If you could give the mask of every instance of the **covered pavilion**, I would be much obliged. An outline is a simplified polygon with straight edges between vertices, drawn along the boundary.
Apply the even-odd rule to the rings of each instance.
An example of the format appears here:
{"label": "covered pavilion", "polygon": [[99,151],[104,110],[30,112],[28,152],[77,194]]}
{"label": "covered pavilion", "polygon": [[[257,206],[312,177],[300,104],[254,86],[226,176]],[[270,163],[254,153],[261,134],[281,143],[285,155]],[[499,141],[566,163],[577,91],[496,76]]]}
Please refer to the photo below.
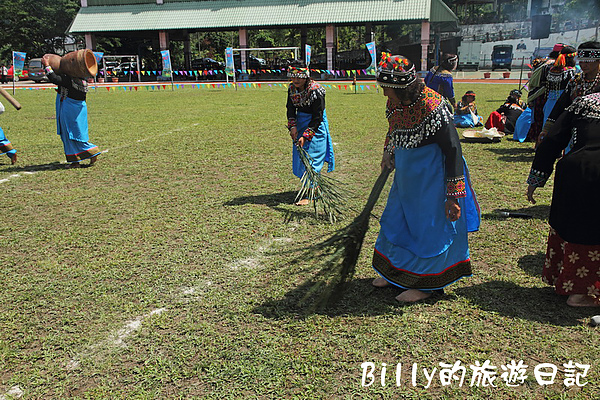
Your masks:
{"label": "covered pavilion", "polygon": [[[190,0],[80,0],[82,6],[69,28],[68,33],[85,35],[86,48],[95,49],[95,37],[100,36],[153,38],[157,36],[160,50],[169,49],[169,40],[182,40],[184,44],[184,57],[187,65],[190,61],[190,33],[204,31],[238,31],[240,49],[248,48],[248,29],[298,28],[301,33],[301,50],[306,42],[308,28],[323,27],[326,33],[326,49],[327,69],[334,69],[335,45],[335,26],[366,26],[365,42],[372,41],[372,26],[394,23],[420,24],[421,70],[427,70],[427,57],[432,31],[440,32],[457,27],[457,16],[440,0],[229,0],[194,1]],[[245,69],[246,55],[242,52],[242,69]]]}

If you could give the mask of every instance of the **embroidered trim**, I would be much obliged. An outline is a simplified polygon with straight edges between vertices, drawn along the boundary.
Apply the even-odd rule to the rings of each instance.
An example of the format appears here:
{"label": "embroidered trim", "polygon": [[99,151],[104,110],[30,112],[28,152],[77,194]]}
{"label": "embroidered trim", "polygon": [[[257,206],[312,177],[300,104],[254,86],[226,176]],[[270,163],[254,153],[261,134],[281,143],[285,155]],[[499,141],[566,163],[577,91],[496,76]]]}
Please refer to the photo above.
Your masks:
{"label": "embroidered trim", "polygon": [[407,288],[416,288],[422,290],[441,288],[464,277],[471,276],[472,272],[471,270],[470,259],[460,261],[453,265],[449,266],[439,273],[429,274],[418,274],[400,268],[393,265],[389,259],[384,255],[375,249],[374,251],[372,265],[385,279],[397,285]]}
{"label": "embroidered trim", "polygon": [[447,197],[458,198],[466,197],[466,184],[464,176],[458,176],[460,177],[446,178],[446,193]]}
{"label": "embroidered trim", "polygon": [[527,184],[537,187],[543,187],[546,183],[551,174],[544,172],[531,168],[527,181]]}
{"label": "embroidered trim", "polygon": [[14,149],[14,148],[10,142],[2,145],[0,145],[0,155],[5,153]]}
{"label": "embroidered trim", "polygon": [[391,144],[390,146],[391,139],[389,135],[386,135],[386,138],[384,144],[384,151],[390,154],[393,154],[395,149],[394,148]]}
{"label": "embroidered trim", "polygon": [[308,128],[304,131],[303,136],[304,138],[310,141],[314,137],[316,132],[312,129],[310,128]]}
{"label": "embroidered trim", "polygon": [[392,152],[397,148],[415,148],[419,146],[422,141],[433,135],[445,125],[450,123],[453,119],[447,103],[443,96],[428,87],[424,87],[423,91],[417,101],[409,106],[405,106],[401,104],[394,104],[388,101],[386,113],[389,123],[388,137],[391,139],[386,147],[386,151]]}
{"label": "embroidered trim", "polygon": [[567,111],[572,112],[584,118],[593,119],[600,119],[600,93],[595,93],[576,98],[570,106],[566,108]]}
{"label": "embroidered trim", "polygon": [[292,85],[290,85],[288,93],[291,101],[293,105],[297,108],[309,106],[320,96],[325,96],[325,89],[318,82],[311,81],[304,90],[300,92]]}
{"label": "embroidered trim", "polygon": [[574,67],[566,67],[558,71],[557,71],[558,68],[550,68],[546,78],[546,87],[548,91],[556,91],[563,90],[574,75],[576,71]]}
{"label": "embroidered trim", "polygon": [[452,77],[452,73],[446,70],[440,70],[440,67],[438,66],[430,69],[430,72],[434,74],[436,76],[448,78],[450,78]]}
{"label": "embroidered trim", "polygon": [[289,131],[291,128],[296,126],[296,119],[294,118],[289,118],[288,121],[287,127]]}
{"label": "embroidered trim", "polygon": [[577,57],[580,62],[582,61],[587,62],[594,62],[600,60],[600,49],[579,49],[577,53]]}
{"label": "embroidered trim", "polygon": [[308,68],[290,66],[288,70],[288,77],[293,77],[306,79],[309,78],[309,72]]}
{"label": "embroidered trim", "polygon": [[593,80],[589,81],[585,80],[583,72],[579,72],[570,80],[568,84],[566,90],[570,93],[571,101],[578,97],[586,95],[591,93],[593,88],[600,82],[600,73],[597,73]]}
{"label": "embroidered trim", "polygon": [[390,53],[382,52],[381,59],[377,71],[377,81],[380,87],[399,88],[406,88],[416,81],[417,78],[415,66],[413,64],[410,68],[406,68],[412,63],[409,60],[400,56],[392,56]]}

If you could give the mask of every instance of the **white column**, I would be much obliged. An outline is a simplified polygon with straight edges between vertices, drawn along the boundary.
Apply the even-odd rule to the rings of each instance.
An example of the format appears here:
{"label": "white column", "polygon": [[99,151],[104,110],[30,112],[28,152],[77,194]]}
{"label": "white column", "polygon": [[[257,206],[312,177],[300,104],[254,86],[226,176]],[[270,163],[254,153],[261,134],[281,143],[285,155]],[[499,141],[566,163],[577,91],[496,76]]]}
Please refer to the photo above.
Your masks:
{"label": "white column", "polygon": [[87,0],[82,0],[80,1],[81,7],[85,7],[89,6],[87,4]]}
{"label": "white column", "polygon": [[164,31],[159,31],[159,46],[161,51],[164,50],[169,50],[169,39],[168,32]]}
{"label": "white column", "polygon": [[335,26],[331,24],[326,25],[326,41],[327,63],[327,70],[333,70],[334,66],[334,57],[335,35]]}
{"label": "white column", "polygon": [[[239,39],[240,49],[244,49],[248,47],[247,42],[247,29],[245,28],[239,28]],[[246,70],[246,51],[242,50],[241,51],[241,56],[240,54],[241,64],[241,68],[242,70]]]}
{"label": "white column", "polygon": [[96,40],[94,35],[90,33],[86,33],[85,36],[86,49],[96,50]]}
{"label": "white column", "polygon": [[426,71],[427,69],[428,46],[430,42],[430,21],[423,21],[421,27],[421,68],[420,66],[421,71]]}

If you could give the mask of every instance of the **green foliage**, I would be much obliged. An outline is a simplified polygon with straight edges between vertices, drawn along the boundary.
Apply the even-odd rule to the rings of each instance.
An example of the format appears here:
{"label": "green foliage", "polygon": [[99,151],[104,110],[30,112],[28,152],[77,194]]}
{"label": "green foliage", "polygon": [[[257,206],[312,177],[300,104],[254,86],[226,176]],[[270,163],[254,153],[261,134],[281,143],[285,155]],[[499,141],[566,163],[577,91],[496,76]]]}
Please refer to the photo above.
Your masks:
{"label": "green foliage", "polygon": [[40,57],[44,54],[55,52],[55,48],[59,47],[66,35],[66,31],[76,14],[80,5],[78,0],[1,0],[0,5],[0,53],[0,60],[11,61],[11,51],[21,51],[26,52],[29,58]]}

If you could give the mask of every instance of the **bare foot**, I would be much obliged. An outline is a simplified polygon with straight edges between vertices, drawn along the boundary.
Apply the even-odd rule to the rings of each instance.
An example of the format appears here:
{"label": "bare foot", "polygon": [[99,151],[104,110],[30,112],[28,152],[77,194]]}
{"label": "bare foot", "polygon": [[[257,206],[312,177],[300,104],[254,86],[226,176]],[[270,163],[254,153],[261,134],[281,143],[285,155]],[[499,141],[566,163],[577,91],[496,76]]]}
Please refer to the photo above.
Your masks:
{"label": "bare foot", "polygon": [[590,296],[582,294],[575,294],[569,296],[567,300],[567,305],[574,307],[600,307],[598,300]]}
{"label": "bare foot", "polygon": [[309,200],[307,199],[303,199],[295,203],[295,205],[300,206],[304,206],[309,204]]}
{"label": "bare foot", "polygon": [[376,287],[381,288],[386,287],[391,285],[389,282],[382,277],[378,277],[372,281],[372,285]]}
{"label": "bare foot", "polygon": [[97,155],[93,156],[90,160],[90,162],[89,166],[93,166],[96,163],[97,159],[98,156]]}
{"label": "bare foot", "polygon": [[14,165],[17,161],[17,154],[15,153],[10,156],[11,160],[11,165]]}
{"label": "bare foot", "polygon": [[65,168],[69,168],[67,169],[74,168],[79,168],[80,166],[80,165],[77,161],[76,163],[72,163],[67,165]]}
{"label": "bare foot", "polygon": [[432,294],[432,292],[426,292],[416,289],[409,289],[396,296],[396,300],[400,302],[407,302],[412,303],[420,301],[429,298]]}

